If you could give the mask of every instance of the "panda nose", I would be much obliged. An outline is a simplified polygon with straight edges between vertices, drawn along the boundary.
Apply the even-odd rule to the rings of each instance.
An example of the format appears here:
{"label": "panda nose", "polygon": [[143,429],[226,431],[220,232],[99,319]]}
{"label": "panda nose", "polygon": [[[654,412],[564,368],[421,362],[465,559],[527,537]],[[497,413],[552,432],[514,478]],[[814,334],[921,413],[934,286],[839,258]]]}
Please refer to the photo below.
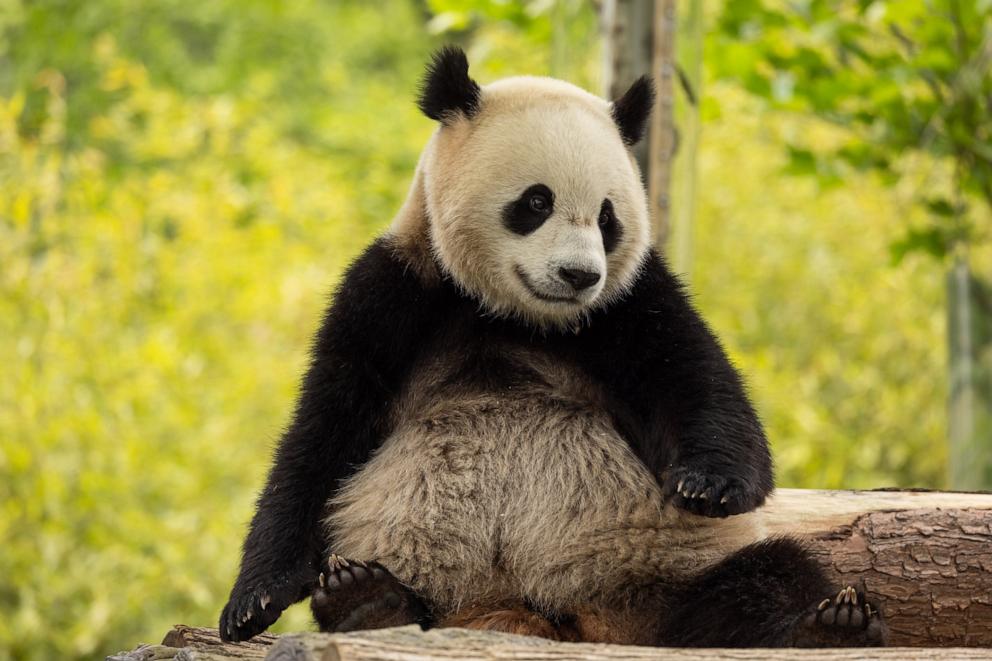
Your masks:
{"label": "panda nose", "polygon": [[558,274],[561,279],[573,287],[576,292],[581,291],[594,285],[599,281],[601,276],[598,272],[592,272],[576,268],[568,268],[562,267],[558,269]]}

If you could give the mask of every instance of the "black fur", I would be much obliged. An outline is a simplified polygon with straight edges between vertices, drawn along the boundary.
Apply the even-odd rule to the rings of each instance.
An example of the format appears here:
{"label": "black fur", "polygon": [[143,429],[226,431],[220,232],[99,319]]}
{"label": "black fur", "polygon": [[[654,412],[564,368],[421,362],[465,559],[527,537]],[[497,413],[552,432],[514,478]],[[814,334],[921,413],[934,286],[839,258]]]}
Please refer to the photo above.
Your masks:
{"label": "black fur", "polygon": [[379,563],[356,562],[352,560],[344,567],[331,562],[311,594],[311,611],[321,631],[330,632],[342,632],[418,624],[425,628],[431,624],[428,610],[423,601]]}
{"label": "black fur", "polygon": [[280,441],[243,548],[241,569],[218,625],[223,640],[244,641],[271,625],[286,607],[305,597],[315,585],[326,544],[320,521],[327,500],[338,482],[367,460],[389,431],[387,420],[391,401],[405,379],[421,335],[437,313],[437,297],[422,287],[413,274],[392,256],[390,249],[381,239],[372,245],[349,269],[318,332],[293,420]]}
{"label": "black fur", "polygon": [[876,646],[884,643],[885,631],[875,606],[870,606],[873,617],[864,617],[865,596],[854,608],[858,617],[840,626],[818,620],[816,613],[830,611],[817,608],[821,601],[835,597],[837,590],[825,576],[822,568],[798,542],[785,538],[774,538],[745,547],[673,592],[663,623],[661,644],[682,647],[827,647]]}
{"label": "black fur", "polygon": [[[538,229],[552,215],[554,206],[554,194],[546,185],[538,183],[530,186],[515,200],[506,205],[503,211],[503,221],[505,226],[513,232],[520,235],[526,235]],[[536,197],[544,199],[547,204],[546,208],[539,209],[532,208],[532,200]]]}
{"label": "black fur", "polygon": [[[390,403],[406,381],[412,365],[438,351],[458,351],[464,369],[436,387],[438,398],[448,389],[494,391],[540,377],[526,366],[513,363],[504,349],[517,344],[535,348],[581,368],[601,386],[619,431],[662,485],[664,494],[678,507],[710,517],[750,511],[762,503],[772,487],[771,463],[765,438],[736,371],[662,259],[651,251],[631,292],[610,308],[594,313],[579,333],[540,332],[511,320],[489,318],[449,280],[430,288],[423,286],[383,239],[373,244],[349,270],[319,333],[294,420],[281,442],[244,547],[241,571],[219,622],[224,640],[245,640],[268,627],[287,606],[313,592],[315,615],[324,627],[370,627],[431,620],[429,605],[406,592],[396,607],[396,586],[385,576],[337,603],[317,582],[327,544],[320,521],[326,502],[342,479],[356,471],[390,432]],[[878,644],[879,619],[858,629],[825,625],[834,610],[816,611],[816,604],[832,591],[820,568],[798,544],[777,540],[745,548],[702,574],[679,585],[660,586],[659,618],[663,632],[659,645],[813,645]]]}
{"label": "black fur", "polygon": [[649,76],[645,75],[636,80],[622,97],[613,102],[612,113],[613,118],[619,129],[624,142],[629,146],[633,145],[640,141],[645,132],[648,120],[654,103],[655,93],[653,82]]}
{"label": "black fur", "polygon": [[616,217],[614,208],[611,200],[605,199],[602,203],[598,222],[602,236],[604,251],[608,254],[614,250],[623,234],[623,229],[621,224]]}
{"label": "black fur", "polygon": [[712,333],[692,306],[678,279],[670,272],[660,256],[651,251],[631,291],[621,302],[592,316],[588,327],[576,339],[573,359],[601,384],[611,403],[611,413],[636,454],[661,481],[664,495],[671,498],[676,506],[700,515],[720,517],[749,511],[761,505],[773,487],[771,459],[763,429],[747,397],[741,379]]}
{"label": "black fur", "polygon": [[819,566],[802,547],[792,540],[779,538],[746,547],[710,569],[677,591],[672,601],[671,613],[664,623],[662,637],[664,644],[676,646],[709,647],[728,647],[781,646],[806,610],[828,595],[832,587]]}
{"label": "black fur", "polygon": [[445,46],[434,54],[428,66],[421,86],[418,104],[421,111],[428,117],[443,123],[459,112],[470,119],[479,109],[481,88],[468,74],[469,67],[466,55],[460,48],[453,46]]}

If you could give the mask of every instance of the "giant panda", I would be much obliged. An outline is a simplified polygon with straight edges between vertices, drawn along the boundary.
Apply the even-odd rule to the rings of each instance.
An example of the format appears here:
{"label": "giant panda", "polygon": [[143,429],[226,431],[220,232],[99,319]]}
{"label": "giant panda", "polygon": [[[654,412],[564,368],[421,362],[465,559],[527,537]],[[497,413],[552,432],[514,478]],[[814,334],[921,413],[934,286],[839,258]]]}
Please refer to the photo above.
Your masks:
{"label": "giant panda", "polygon": [[784,538],[765,539],[755,512],[774,488],[767,440],[740,377],[661,256],[651,248],[646,195],[631,148],[643,135],[655,92],[644,77],[612,104],[560,80],[516,76],[481,87],[469,75],[465,53],[451,46],[438,52],[427,67],[418,106],[439,125],[420,158],[407,199],[388,229],[348,269],[316,337],[294,417],[279,444],[243,548],[241,569],[218,624],[224,641],[245,641],[270,626],[285,608],[307,596],[322,631],[345,631],[415,623],[506,631],[571,641],[687,646],[863,646],[884,644],[885,628],[877,607],[858,588],[833,586],[800,543]]}

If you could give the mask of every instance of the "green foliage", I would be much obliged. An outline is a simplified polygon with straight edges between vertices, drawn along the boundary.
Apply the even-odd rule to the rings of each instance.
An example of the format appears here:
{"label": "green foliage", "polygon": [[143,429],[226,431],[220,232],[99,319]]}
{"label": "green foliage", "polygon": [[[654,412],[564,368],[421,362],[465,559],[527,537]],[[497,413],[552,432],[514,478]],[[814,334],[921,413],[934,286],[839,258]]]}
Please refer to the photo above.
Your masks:
{"label": "green foliage", "polygon": [[[988,106],[992,93],[992,3],[982,1],[887,2],[880,0],[809,0],[790,4],[761,0],[734,0],[725,4],[719,20],[719,37],[711,64],[716,74],[741,81],[745,88],[784,109],[815,114],[847,130],[846,139],[825,149],[812,147],[804,136],[791,138],[789,171],[815,175],[824,183],[836,183],[840,172],[880,171],[889,183],[905,179],[918,189],[918,202],[932,212],[925,226],[906,227],[905,235],[892,246],[895,259],[917,250],[942,258],[956,246],[988,240],[992,234],[992,117]],[[906,158],[915,152],[927,156],[922,162]]]}
{"label": "green foliage", "polygon": [[467,44],[472,63],[481,62],[481,66],[472,65],[474,71],[493,78],[524,74],[543,74],[565,79],[591,90],[596,90],[600,68],[598,56],[599,42],[597,18],[588,0],[529,0],[508,3],[504,0],[428,0],[427,4],[434,15],[427,25],[430,32]]}
{"label": "green foliage", "polygon": [[[411,102],[423,60],[441,39],[465,43],[480,81],[515,73],[557,74],[596,90],[596,31],[591,6],[576,0],[525,3],[385,0],[381,2],[122,0],[0,2],[0,382],[0,659],[90,658],[158,639],[172,623],[213,624],[236,572],[238,548],[275,439],[291,408],[307,347],[330,288],[349,259],[387,224],[403,198],[420,149],[433,128]],[[773,441],[783,484],[816,487],[942,484],[943,377],[941,367],[940,284],[913,259],[889,269],[885,249],[905,220],[926,228],[922,213],[897,206],[881,179],[833,169],[838,185],[824,194],[806,180],[783,177],[783,145],[798,134],[812,141],[796,162],[832,171],[821,150],[860,145],[808,118],[768,111],[727,84],[706,89],[694,288],[699,303],[746,372]],[[297,606],[276,627],[282,631],[307,627],[306,606]]]}
{"label": "green foliage", "polygon": [[924,213],[893,196],[874,176],[849,177],[827,191],[811,178],[781,175],[790,159],[782,144],[797,134],[827,146],[845,138],[837,130],[810,116],[772,110],[728,84],[716,84],[706,92],[720,102],[721,114],[705,123],[700,150],[700,190],[692,284],[699,305],[745,373],[772,442],[780,485],[825,488],[872,488],[882,486],[943,486],[946,473],[943,278],[933,276],[932,265],[918,259],[891,266],[886,247],[901,231],[906,218],[915,223]]}
{"label": "green foliage", "polygon": [[[214,622],[236,568],[238,547],[272,442],[289,410],[309,339],[332,283],[348,260],[384,225],[399,202],[431,124],[417,114],[410,97],[429,45],[415,10],[405,2],[369,4],[271,3],[69,3],[32,3],[6,24],[3,41],[9,75],[0,98],[0,359],[6,367],[0,386],[0,612],[0,658],[89,658],[158,638],[175,621]],[[202,31],[218,49],[192,63]],[[302,608],[284,625],[300,628],[307,622]],[[397,24],[386,34],[378,26],[386,12]],[[272,43],[255,43],[260,32]]]}

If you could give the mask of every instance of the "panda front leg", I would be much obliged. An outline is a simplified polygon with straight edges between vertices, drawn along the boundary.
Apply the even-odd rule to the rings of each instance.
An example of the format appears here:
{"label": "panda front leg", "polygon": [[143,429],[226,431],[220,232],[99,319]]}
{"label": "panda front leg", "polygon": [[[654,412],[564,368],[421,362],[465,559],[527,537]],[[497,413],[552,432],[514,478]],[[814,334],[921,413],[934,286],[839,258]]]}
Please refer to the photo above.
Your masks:
{"label": "panda front leg", "polygon": [[427,627],[431,619],[427,605],[409,588],[378,562],[368,562],[347,559],[331,553],[311,595],[311,611],[320,630],[324,632],[345,632],[417,624]]}
{"label": "panda front leg", "polygon": [[675,590],[667,604],[660,644],[668,646],[706,647],[863,647],[884,646],[887,635],[886,627],[877,605],[868,601],[864,593],[849,586],[839,589],[831,584],[818,564],[798,542],[787,538],[775,538],[744,547]]}
{"label": "panda front leg", "polygon": [[721,518],[749,512],[762,505],[773,488],[772,461],[764,431],[746,392],[743,381],[714,335],[692,306],[681,285],[660,256],[652,251],[630,293],[619,303],[591,320],[589,328],[575,339],[574,354],[577,361],[609,393],[606,404],[635,454],[660,482],[665,498],[677,508],[702,516]]}

